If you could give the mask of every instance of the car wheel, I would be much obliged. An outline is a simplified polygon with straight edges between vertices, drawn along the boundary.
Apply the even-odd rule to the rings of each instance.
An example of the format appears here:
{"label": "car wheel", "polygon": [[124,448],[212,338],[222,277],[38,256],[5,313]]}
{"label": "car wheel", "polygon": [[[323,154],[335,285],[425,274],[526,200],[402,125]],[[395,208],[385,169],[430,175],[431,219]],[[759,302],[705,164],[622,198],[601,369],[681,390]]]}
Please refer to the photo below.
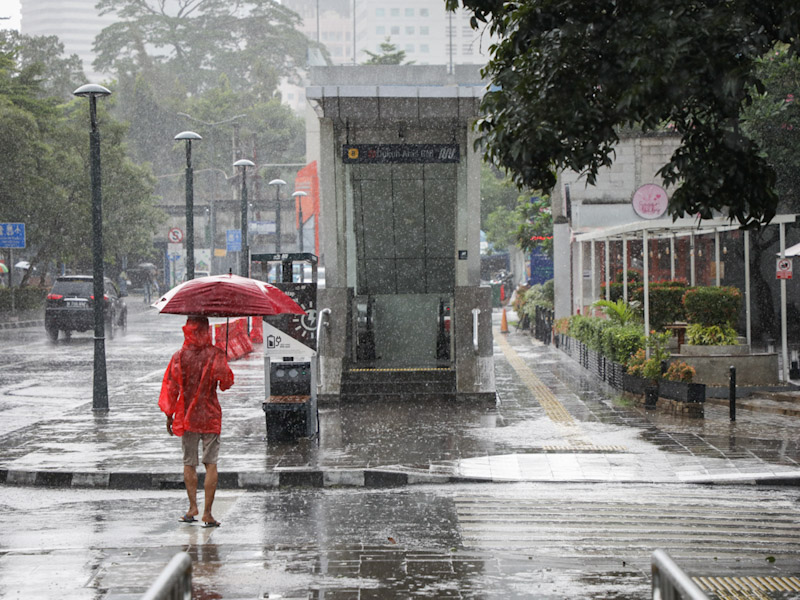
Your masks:
{"label": "car wheel", "polygon": [[70,341],[71,339],[71,330],[64,330],[63,332],[65,340],[66,341]]}
{"label": "car wheel", "polygon": [[49,340],[54,343],[57,341],[58,337],[58,333],[59,333],[57,328],[50,327],[46,327],[46,330]]}
{"label": "car wheel", "polygon": [[120,327],[123,332],[127,332],[127,310],[126,310],[121,314],[120,321]]}

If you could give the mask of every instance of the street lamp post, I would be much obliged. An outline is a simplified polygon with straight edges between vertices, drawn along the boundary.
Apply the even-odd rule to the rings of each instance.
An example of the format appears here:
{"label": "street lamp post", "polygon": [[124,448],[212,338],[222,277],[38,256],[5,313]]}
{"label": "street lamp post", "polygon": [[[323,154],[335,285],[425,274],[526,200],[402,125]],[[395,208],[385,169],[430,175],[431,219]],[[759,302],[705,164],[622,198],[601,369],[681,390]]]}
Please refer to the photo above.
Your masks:
{"label": "street lamp post", "polygon": [[292,194],[292,198],[296,198],[297,202],[298,212],[298,250],[301,254],[304,250],[303,245],[303,220],[302,203],[302,199],[308,195],[305,191],[297,191]]}
{"label": "street lamp post", "polygon": [[191,144],[193,140],[200,140],[203,138],[198,134],[191,131],[185,131],[178,134],[173,138],[176,140],[185,140],[186,158],[186,173],[185,177],[186,209],[186,280],[194,279],[195,271],[194,248],[194,227],[193,204],[193,174],[191,152]]}
{"label": "street lamp post", "polygon": [[240,275],[243,277],[249,277],[249,260],[248,231],[248,208],[246,178],[246,167],[255,167],[255,163],[246,159],[240,159],[234,163],[233,167],[241,167],[242,182],[241,193],[241,244]]}
{"label": "street lamp post", "polygon": [[93,411],[107,411],[109,407],[104,338],[105,295],[104,282],[102,224],[101,162],[100,153],[100,137],[97,121],[97,111],[96,100],[98,96],[107,96],[112,93],[105,87],[95,84],[86,84],[74,90],[74,96],[89,97],[91,131],[90,136],[90,164],[93,246],[93,279],[94,353],[93,384]]}
{"label": "street lamp post", "polygon": [[275,220],[276,232],[276,238],[275,253],[281,253],[281,217],[280,194],[280,186],[287,184],[283,179],[273,179],[267,185],[274,185],[276,189],[276,216]]}
{"label": "street lamp post", "polygon": [[[215,262],[216,230],[216,216],[215,204],[217,193],[216,179],[215,178],[210,203],[209,226],[210,231],[211,265],[211,274],[215,274],[217,270],[214,266]],[[245,114],[241,114],[216,122],[208,122],[194,117],[186,113],[180,112],[177,115],[206,126],[213,129],[217,126],[231,123],[246,116]],[[211,161],[212,167],[216,156],[215,150],[216,136],[211,134]],[[225,175],[227,180],[227,173]]]}

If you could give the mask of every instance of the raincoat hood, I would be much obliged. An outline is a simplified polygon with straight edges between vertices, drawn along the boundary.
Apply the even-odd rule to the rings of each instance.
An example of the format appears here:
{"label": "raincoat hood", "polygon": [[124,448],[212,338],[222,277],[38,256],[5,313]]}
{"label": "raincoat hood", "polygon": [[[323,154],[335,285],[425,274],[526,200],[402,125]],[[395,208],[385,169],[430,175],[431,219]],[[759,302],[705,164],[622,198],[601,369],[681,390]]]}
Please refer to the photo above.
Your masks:
{"label": "raincoat hood", "polygon": [[200,347],[212,345],[211,333],[207,317],[189,316],[186,323],[182,328],[185,336],[184,347],[189,346]]}

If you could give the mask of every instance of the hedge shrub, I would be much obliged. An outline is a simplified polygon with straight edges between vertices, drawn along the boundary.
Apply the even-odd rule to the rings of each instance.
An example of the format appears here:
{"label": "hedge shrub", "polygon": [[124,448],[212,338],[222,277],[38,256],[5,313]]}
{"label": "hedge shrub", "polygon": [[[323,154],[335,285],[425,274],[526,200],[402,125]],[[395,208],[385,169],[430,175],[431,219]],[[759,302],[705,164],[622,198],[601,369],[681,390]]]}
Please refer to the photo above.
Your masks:
{"label": "hedge shrub", "polygon": [[640,325],[629,325],[623,326],[615,324],[607,319],[581,315],[574,315],[569,317],[568,334],[583,343],[589,348],[599,352],[608,358],[626,365],[632,356],[644,343],[644,335]]}
{"label": "hedge shrub", "polygon": [[45,301],[48,291],[46,288],[35,286],[27,286],[25,287],[15,287],[11,288],[5,287],[0,288],[0,312],[7,312],[12,310],[12,299],[11,294],[14,293],[14,308],[17,310],[33,310],[44,309]]}
{"label": "hedge shrub", "polygon": [[742,300],[741,292],[733,287],[698,287],[687,290],[683,296],[683,303],[687,322],[706,326],[718,326],[723,328],[732,326],[736,321],[740,312]]}
{"label": "hedge shrub", "polygon": [[[654,282],[649,285],[649,321],[651,330],[661,331],[668,325],[672,323],[686,320],[682,299],[689,286],[684,280]],[[643,312],[644,286],[637,286],[630,293],[631,299],[639,303],[641,313]]]}

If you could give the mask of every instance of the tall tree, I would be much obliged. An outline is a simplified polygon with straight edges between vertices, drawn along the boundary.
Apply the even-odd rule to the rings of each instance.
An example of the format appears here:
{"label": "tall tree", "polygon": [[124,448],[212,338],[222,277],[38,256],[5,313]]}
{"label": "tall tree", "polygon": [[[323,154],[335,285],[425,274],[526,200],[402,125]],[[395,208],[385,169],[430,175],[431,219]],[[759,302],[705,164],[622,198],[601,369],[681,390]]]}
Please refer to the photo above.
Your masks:
{"label": "tall tree", "polygon": [[491,159],[511,173],[518,184],[533,189],[551,190],[559,169],[585,171],[591,184],[601,168],[611,165],[620,128],[635,127],[649,132],[670,123],[681,137],[681,145],[659,172],[667,185],[675,185],[668,210],[674,215],[697,214],[707,218],[717,209],[747,226],[768,222],[776,212],[775,172],[762,155],[759,146],[742,132],[738,121],[742,108],[752,101],[753,90],[764,89],[755,63],[779,41],[800,50],[800,7],[795,0],[739,0],[725,3],[714,0],[613,0],[504,2],[500,0],[445,0],[450,11],[462,6],[474,12],[472,24],[476,29],[486,23],[500,41],[491,48],[492,58],[483,72],[494,84],[483,100],[484,117],[477,123]]}
{"label": "tall tree", "polygon": [[226,74],[234,91],[247,90],[262,98],[271,97],[279,80],[284,77],[294,78],[305,63],[307,49],[312,43],[297,28],[300,18],[296,13],[272,0],[240,0],[236,2],[215,0],[99,0],[97,7],[101,14],[115,13],[119,20],[103,30],[95,42],[96,60],[94,64],[99,71],[116,73],[120,77],[134,78],[139,72],[152,82],[158,80],[169,87],[178,83],[187,93],[198,94],[215,85],[221,74]]}
{"label": "tall tree", "polygon": [[[391,43],[390,37],[380,44],[380,53],[374,53],[365,49],[364,52],[370,57],[362,64],[369,65],[397,65],[404,64],[406,57],[405,51],[399,50],[395,44]],[[411,62],[407,62],[406,64],[411,64]]]}
{"label": "tall tree", "polygon": [[[91,264],[91,236],[89,167],[88,112],[85,100],[72,98],[70,105],[59,105],[56,98],[48,97],[43,89],[40,75],[47,69],[39,61],[22,67],[17,60],[25,48],[10,52],[0,52],[0,146],[4,151],[4,175],[0,180],[0,212],[8,221],[26,223],[27,249],[31,263],[43,276],[53,261],[67,262],[78,268]],[[103,143],[104,223],[106,260],[113,263],[121,253],[147,253],[151,246],[150,236],[159,217],[152,204],[152,179],[127,159],[121,138],[126,128],[109,118],[104,101],[100,108]],[[24,284],[34,269],[29,269],[23,279]]]}

